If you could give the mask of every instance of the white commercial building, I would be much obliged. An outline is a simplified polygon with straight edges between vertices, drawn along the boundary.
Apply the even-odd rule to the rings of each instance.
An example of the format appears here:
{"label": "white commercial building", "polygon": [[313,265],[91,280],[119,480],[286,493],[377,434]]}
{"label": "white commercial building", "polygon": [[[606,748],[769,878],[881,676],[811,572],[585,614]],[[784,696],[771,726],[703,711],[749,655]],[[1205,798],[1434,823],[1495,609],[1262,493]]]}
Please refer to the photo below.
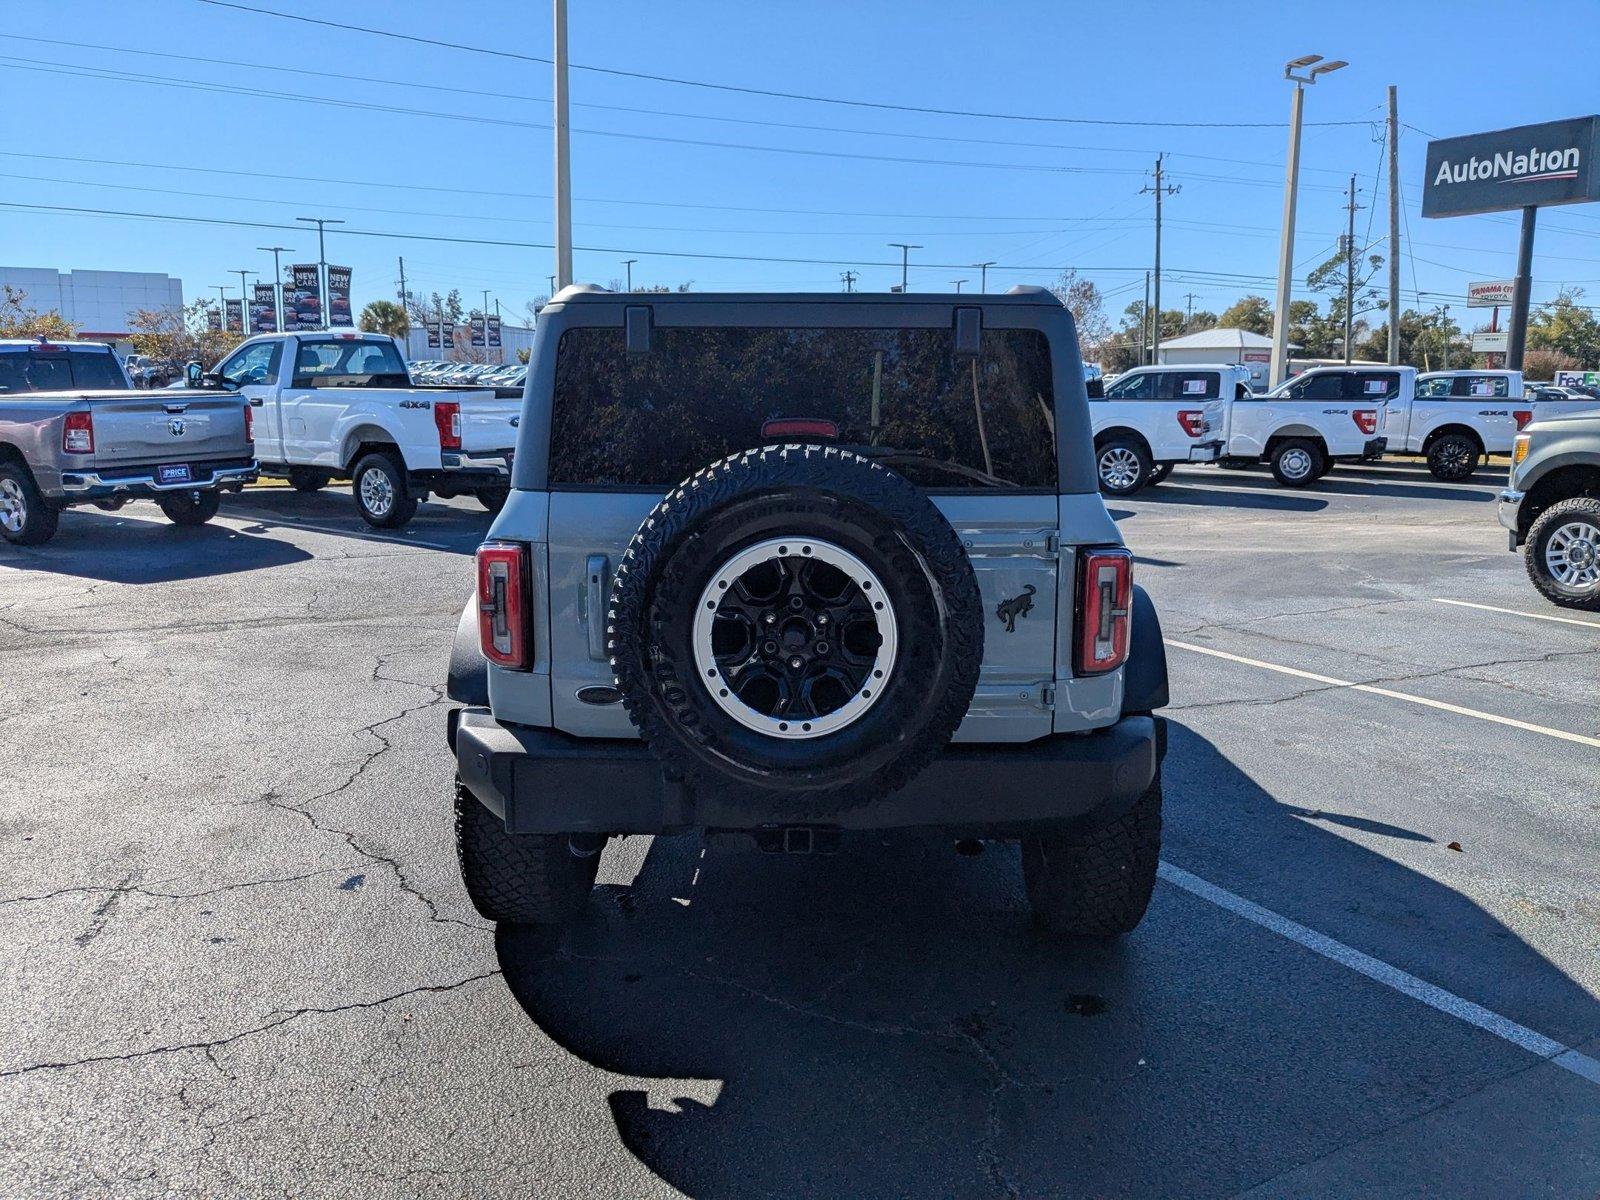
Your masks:
{"label": "white commercial building", "polygon": [[55,269],[0,266],[0,283],[25,294],[25,305],[41,312],[59,311],[65,319],[79,327],[81,338],[119,343],[124,350],[130,331],[130,314],[139,309],[182,309],[183,303],[182,281],[161,273],[84,270],[60,272]]}
{"label": "white commercial building", "polygon": [[1251,371],[1252,387],[1259,391],[1266,387],[1270,371],[1272,339],[1246,330],[1218,327],[1163,341],[1158,352],[1161,364],[1180,365],[1207,363],[1226,363],[1243,365]]}

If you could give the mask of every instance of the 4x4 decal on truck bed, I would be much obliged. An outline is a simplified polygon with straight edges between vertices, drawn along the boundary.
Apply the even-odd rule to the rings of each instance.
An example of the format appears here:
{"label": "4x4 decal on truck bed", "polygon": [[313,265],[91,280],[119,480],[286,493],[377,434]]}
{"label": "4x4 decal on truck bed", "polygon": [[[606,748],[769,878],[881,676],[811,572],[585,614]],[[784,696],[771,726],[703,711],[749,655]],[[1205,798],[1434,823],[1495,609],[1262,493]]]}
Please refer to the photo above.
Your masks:
{"label": "4x4 decal on truck bed", "polygon": [[1024,585],[1024,591],[1016,597],[1003,600],[996,606],[996,617],[1005,624],[1006,632],[1015,633],[1015,620],[1019,617],[1025,617],[1034,605],[1033,596],[1037,590],[1032,584]]}

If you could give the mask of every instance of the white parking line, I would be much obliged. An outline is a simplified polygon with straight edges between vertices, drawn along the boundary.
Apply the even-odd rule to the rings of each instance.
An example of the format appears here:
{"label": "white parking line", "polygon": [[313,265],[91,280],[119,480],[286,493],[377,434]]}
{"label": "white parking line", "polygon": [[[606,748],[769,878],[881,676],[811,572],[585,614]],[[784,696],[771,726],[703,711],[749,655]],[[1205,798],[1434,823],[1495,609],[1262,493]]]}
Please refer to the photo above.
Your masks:
{"label": "white parking line", "polygon": [[1600,1084],[1600,1061],[1439,987],[1230,892],[1162,860],[1158,870],[1161,879],[1215,905],[1450,1016],[1492,1034],[1596,1084]]}
{"label": "white parking line", "polygon": [[1442,598],[1434,598],[1434,602],[1516,616],[1568,624],[1600,630],[1600,622],[1591,621],[1548,614],[1538,614],[1478,603]]}
{"label": "white parking line", "polygon": [[1165,638],[1165,645],[1324,684],[1332,688],[1345,689],[1381,696],[1534,733],[1594,748],[1600,749],[1600,738],[1535,724],[1378,686],[1350,681],[1229,653],[1211,648]]}

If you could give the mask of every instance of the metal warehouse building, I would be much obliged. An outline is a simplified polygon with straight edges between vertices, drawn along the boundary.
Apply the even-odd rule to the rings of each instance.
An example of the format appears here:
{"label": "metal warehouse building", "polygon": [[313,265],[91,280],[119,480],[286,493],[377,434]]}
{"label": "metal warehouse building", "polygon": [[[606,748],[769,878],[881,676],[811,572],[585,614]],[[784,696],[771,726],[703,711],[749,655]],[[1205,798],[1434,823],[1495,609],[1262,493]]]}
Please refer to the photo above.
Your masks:
{"label": "metal warehouse building", "polygon": [[69,321],[77,325],[83,338],[125,344],[129,333],[129,315],[137,309],[180,309],[183,304],[182,281],[161,273],[87,270],[60,272],[55,269],[0,266],[0,283],[26,294],[26,305],[42,312],[57,309]]}

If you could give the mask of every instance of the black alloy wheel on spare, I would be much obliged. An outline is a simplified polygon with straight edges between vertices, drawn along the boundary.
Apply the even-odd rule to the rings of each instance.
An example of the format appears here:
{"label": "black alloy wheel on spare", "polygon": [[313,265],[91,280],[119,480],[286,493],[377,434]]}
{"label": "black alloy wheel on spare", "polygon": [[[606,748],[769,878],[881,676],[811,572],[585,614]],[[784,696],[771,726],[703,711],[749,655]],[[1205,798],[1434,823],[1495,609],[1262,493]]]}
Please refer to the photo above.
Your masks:
{"label": "black alloy wheel on spare", "polygon": [[654,753],[700,792],[736,802],[748,799],[773,819],[819,819],[894,791],[915,776],[949,740],[971,703],[983,654],[983,605],[973,570],[957,535],[929,499],[897,473],[848,451],[815,445],[788,445],[749,450],[713,464],[669,492],[634,535],[612,586],[608,620],[611,663],[628,712]]}

